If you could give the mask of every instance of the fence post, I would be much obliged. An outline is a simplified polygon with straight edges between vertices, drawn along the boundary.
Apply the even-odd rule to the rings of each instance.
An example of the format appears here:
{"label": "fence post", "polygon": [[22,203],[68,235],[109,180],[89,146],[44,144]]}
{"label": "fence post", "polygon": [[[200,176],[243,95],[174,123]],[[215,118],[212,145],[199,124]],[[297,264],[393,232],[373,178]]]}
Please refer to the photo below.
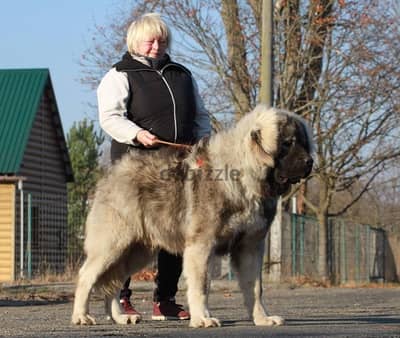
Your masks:
{"label": "fence post", "polygon": [[299,271],[300,275],[303,275],[304,273],[304,224],[305,218],[304,216],[300,216],[300,222],[299,239],[300,251],[299,256],[300,254],[299,261]]}
{"label": "fence post", "polygon": [[28,279],[32,279],[32,253],[31,249],[32,247],[31,243],[32,239],[32,210],[31,205],[32,207],[31,193],[28,193],[28,221],[27,227],[28,225],[27,234],[27,271]]}
{"label": "fence post", "polygon": [[360,240],[359,236],[360,234],[359,230],[359,226],[357,223],[355,226],[355,267],[356,277],[355,275],[356,282],[359,282],[360,280]]}
{"label": "fence post", "polygon": [[296,274],[296,228],[297,216],[296,214],[292,214],[291,220],[293,221],[291,223],[292,227],[292,276],[295,276]]}
{"label": "fence post", "polygon": [[328,218],[327,221],[327,235],[326,233],[327,239],[327,243],[326,247],[327,253],[327,272],[328,278],[332,281],[334,277],[333,276],[333,247],[332,218]]}
{"label": "fence post", "polygon": [[24,278],[24,197],[23,184],[22,180],[18,180],[18,188],[20,192],[20,244],[20,278]]}
{"label": "fence post", "polygon": [[232,270],[231,259],[229,255],[228,260],[229,260],[228,265],[228,279],[229,281],[233,280],[233,275]]}
{"label": "fence post", "polygon": [[340,241],[341,245],[341,255],[340,253],[341,259],[341,264],[340,262],[341,268],[340,267],[341,274],[341,283],[345,283],[347,280],[347,275],[346,256],[346,251],[345,232],[345,226],[343,221],[340,222],[341,228],[341,232],[340,230],[341,237]]}
{"label": "fence post", "polygon": [[366,267],[366,276],[367,282],[370,282],[370,262],[371,246],[371,242],[370,235],[371,235],[370,231],[370,227],[368,224],[366,227]]}

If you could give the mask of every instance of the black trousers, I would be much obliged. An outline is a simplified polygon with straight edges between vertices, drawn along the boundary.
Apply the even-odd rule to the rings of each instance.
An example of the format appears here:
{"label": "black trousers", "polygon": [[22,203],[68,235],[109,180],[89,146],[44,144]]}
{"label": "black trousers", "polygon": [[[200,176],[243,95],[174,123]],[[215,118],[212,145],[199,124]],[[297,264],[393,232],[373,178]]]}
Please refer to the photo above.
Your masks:
{"label": "black trousers", "polygon": [[[174,298],[177,292],[177,286],[182,270],[182,256],[171,254],[163,250],[159,251],[157,265],[158,269],[155,281],[156,285],[153,296],[153,301],[158,302]],[[129,145],[119,143],[113,140],[111,146],[111,159],[112,163],[121,158],[125,153],[129,151],[130,147]],[[120,294],[120,298],[128,298],[131,296],[132,292],[129,287],[131,280],[129,277],[125,282]],[[136,151],[149,151],[145,149],[139,149]]]}
{"label": "black trousers", "polygon": [[[177,285],[182,271],[182,256],[176,255],[171,254],[163,250],[160,250],[157,263],[158,269],[155,281],[156,285],[153,295],[153,301],[158,302],[168,300],[175,297],[178,289]],[[120,298],[128,298],[131,296],[132,292],[129,287],[131,280],[129,277],[128,279],[124,284],[123,288],[120,293]]]}

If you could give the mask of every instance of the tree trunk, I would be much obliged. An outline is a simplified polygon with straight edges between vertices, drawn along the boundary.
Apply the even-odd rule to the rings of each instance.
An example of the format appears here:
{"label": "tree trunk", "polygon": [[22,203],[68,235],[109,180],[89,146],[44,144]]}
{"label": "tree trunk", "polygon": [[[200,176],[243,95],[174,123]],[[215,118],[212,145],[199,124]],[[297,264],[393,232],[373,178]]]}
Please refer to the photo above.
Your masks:
{"label": "tree trunk", "polygon": [[296,198],[296,209],[298,214],[301,215],[305,214],[305,204],[304,199],[306,195],[307,190],[307,186],[306,183],[304,183],[300,185]]}
{"label": "tree trunk", "polygon": [[287,3],[283,10],[282,15],[284,24],[284,40],[286,53],[283,55],[284,59],[283,63],[284,65],[280,86],[279,104],[280,106],[289,110],[293,110],[295,106],[296,94],[299,69],[301,46],[301,28],[300,24],[299,1],[295,0]]}
{"label": "tree trunk", "polygon": [[250,89],[249,75],[247,65],[245,38],[243,34],[243,30],[240,23],[239,12],[237,1],[231,0],[222,0],[222,6],[221,15],[225,28],[228,47],[227,57],[228,55],[229,74],[226,75],[231,80],[226,82],[230,85],[236,112],[236,117],[239,118],[244,114],[251,110]]}
{"label": "tree trunk", "polygon": [[309,43],[308,48],[305,52],[307,57],[307,66],[304,70],[304,77],[302,87],[299,95],[297,99],[296,105],[300,112],[305,117],[307,117],[310,109],[309,104],[314,99],[314,95],[322,72],[323,58],[324,49],[326,45],[326,40],[330,23],[328,19],[332,14],[333,8],[333,4],[332,0],[320,0],[316,1],[311,1],[309,8],[309,16],[310,28],[308,32],[308,37]]}

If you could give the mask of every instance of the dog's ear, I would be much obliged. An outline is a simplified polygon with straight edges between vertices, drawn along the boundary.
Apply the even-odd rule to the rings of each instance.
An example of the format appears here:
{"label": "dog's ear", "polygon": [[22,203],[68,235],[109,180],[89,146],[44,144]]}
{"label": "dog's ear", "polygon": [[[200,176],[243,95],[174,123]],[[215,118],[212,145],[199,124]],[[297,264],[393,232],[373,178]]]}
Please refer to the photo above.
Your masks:
{"label": "dog's ear", "polygon": [[283,135],[285,134],[285,130],[289,124],[289,117],[285,114],[279,114],[278,123],[278,129],[279,135]]}
{"label": "dog's ear", "polygon": [[259,161],[265,165],[272,167],[274,166],[274,162],[273,155],[263,147],[263,142],[262,133],[261,129],[257,128],[252,130],[250,134],[251,140],[251,147],[256,156]]}
{"label": "dog's ear", "polygon": [[251,137],[252,141],[259,145],[261,144],[261,131],[260,129],[256,129],[251,131]]}

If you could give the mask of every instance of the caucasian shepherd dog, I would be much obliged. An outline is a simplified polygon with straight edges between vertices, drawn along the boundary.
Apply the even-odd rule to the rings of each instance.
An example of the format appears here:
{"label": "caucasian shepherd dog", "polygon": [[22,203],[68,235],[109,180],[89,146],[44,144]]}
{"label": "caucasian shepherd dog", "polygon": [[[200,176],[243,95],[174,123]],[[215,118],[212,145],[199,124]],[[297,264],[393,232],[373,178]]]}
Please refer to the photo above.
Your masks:
{"label": "caucasian shepherd dog", "polygon": [[183,255],[183,269],[187,284],[187,299],[191,315],[190,326],[195,327],[221,326],[219,320],[211,316],[207,307],[208,265],[214,255],[230,254],[244,298],[244,303],[255,325],[281,325],[285,320],[278,316],[268,316],[262,301],[262,264],[265,237],[276,211],[276,204],[278,197],[288,191],[291,185],[308,176],[313,167],[311,137],[307,126],[301,118],[288,112],[259,105],[232,128],[202,140],[193,146],[192,151],[180,151],[165,149],[138,154],[129,152],[118,162],[98,184],[94,200],[86,224],[85,250],[87,257],[79,272],[72,318],[74,324],[95,324],[94,318],[89,315],[89,295],[93,287],[104,292],[106,309],[117,324],[137,323],[138,316],[123,314],[119,302],[118,291],[127,277],[145,267],[156,255],[158,249],[162,248],[172,253]]}

